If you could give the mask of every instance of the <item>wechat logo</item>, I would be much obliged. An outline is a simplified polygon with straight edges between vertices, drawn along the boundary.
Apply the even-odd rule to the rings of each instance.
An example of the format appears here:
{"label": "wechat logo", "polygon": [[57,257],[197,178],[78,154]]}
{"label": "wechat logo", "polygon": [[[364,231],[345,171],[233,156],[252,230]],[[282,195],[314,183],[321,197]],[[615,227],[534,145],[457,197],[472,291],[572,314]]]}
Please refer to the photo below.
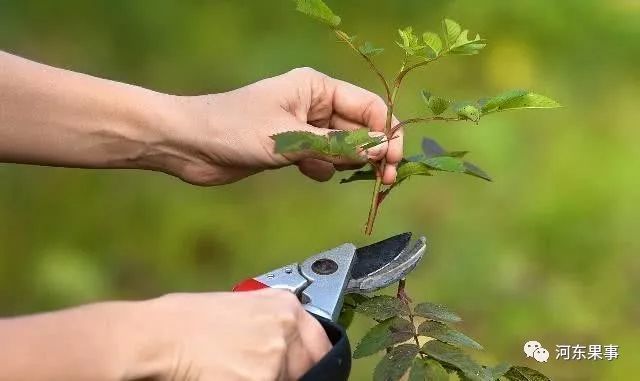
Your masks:
{"label": "wechat logo", "polygon": [[524,352],[526,355],[526,357],[533,357],[537,361],[542,363],[547,361],[549,357],[549,353],[547,349],[543,348],[541,344],[537,341],[527,341],[524,345]]}

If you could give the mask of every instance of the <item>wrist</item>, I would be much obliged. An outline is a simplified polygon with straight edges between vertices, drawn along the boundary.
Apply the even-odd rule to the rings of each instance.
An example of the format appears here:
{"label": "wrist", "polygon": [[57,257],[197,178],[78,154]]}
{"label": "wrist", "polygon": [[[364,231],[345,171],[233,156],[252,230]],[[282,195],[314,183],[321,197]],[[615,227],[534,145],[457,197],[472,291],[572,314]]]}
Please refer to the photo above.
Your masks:
{"label": "wrist", "polygon": [[135,159],[135,168],[161,171],[176,176],[188,181],[195,169],[205,167],[206,163],[215,147],[223,144],[223,135],[216,133],[217,129],[212,127],[221,124],[213,119],[219,114],[214,111],[217,103],[218,95],[191,96],[178,96],[158,93],[154,93],[149,99],[145,114],[140,131],[139,139],[142,149]]}
{"label": "wrist", "polygon": [[155,379],[170,373],[173,350],[171,342],[166,339],[165,332],[162,322],[162,315],[156,306],[158,299],[124,303],[116,314],[118,318],[114,334],[120,344],[121,354],[119,368],[120,380]]}

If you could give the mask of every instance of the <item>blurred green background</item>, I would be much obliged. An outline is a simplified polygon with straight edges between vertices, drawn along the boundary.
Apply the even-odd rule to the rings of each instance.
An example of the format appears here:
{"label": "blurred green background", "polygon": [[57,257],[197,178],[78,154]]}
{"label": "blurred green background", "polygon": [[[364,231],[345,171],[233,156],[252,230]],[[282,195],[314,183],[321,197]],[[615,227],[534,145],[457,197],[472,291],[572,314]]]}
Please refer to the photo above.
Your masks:
{"label": "blurred green background", "polygon": [[[640,164],[637,108],[640,97],[640,2],[636,0],[490,1],[335,1],[327,2],[343,19],[343,28],[388,49],[377,61],[388,74],[396,71],[400,56],[395,29],[409,25],[420,31],[439,28],[439,20],[447,15],[489,39],[489,45],[480,56],[448,58],[410,76],[400,97],[397,114],[402,119],[424,112],[418,93],[421,87],[452,98],[474,99],[512,88],[527,88],[553,97],[565,105],[563,109],[506,113],[485,118],[479,127],[468,124],[435,124],[410,128],[405,153],[417,152],[422,135],[432,136],[451,149],[472,151],[469,157],[496,178],[492,184],[464,176],[447,175],[411,180],[384,204],[373,239],[365,239],[360,231],[366,217],[370,184],[313,183],[292,169],[264,173],[232,185],[213,188],[196,188],[162,174],[128,171],[99,171],[0,165],[0,315],[12,315],[52,309],[98,300],[153,297],[167,292],[227,290],[238,280],[347,241],[364,243],[406,230],[429,236],[431,254],[407,281],[413,299],[442,302],[465,318],[460,327],[488,348],[476,357],[491,364],[504,360],[538,368],[556,380],[633,380],[640,371],[640,305],[638,293],[640,286]],[[379,92],[381,88],[364,64],[322,26],[295,12],[291,1],[222,1],[60,0],[56,1],[0,0],[0,49],[53,65],[176,94],[222,92],[305,65]],[[619,344],[620,358],[614,361],[555,361],[555,344]],[[523,357],[522,343],[535,338],[551,351],[552,359],[541,365]],[[369,380],[374,359],[355,362],[353,380]],[[355,342],[369,324],[358,319],[352,331]]]}

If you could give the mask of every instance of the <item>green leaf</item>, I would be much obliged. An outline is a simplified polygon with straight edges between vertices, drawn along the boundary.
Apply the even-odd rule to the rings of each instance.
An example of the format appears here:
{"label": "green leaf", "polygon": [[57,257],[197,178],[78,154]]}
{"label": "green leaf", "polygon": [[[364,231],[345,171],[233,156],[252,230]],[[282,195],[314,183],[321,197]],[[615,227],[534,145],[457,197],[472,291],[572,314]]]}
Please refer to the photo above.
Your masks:
{"label": "green leaf", "polygon": [[439,115],[446,111],[449,106],[449,101],[443,98],[439,97],[431,97],[429,100],[428,106],[434,115]]}
{"label": "green leaf", "polygon": [[427,342],[421,349],[421,351],[441,362],[447,363],[463,372],[464,375],[471,380],[484,381],[489,381],[490,377],[485,370],[467,355],[455,347],[437,340],[433,340]]}
{"label": "green leaf", "polygon": [[348,329],[350,326],[353,320],[355,313],[354,308],[345,306],[344,305],[339,316],[338,320],[338,324],[344,328],[344,329]]}
{"label": "green leaf", "polygon": [[347,132],[348,131],[336,131],[336,133],[341,133],[345,135],[345,143],[355,147],[359,147],[364,145],[373,143],[378,144],[384,139],[384,135],[378,136],[373,137],[369,135],[369,129],[365,128],[362,128],[355,130]]}
{"label": "green leaf", "polygon": [[466,161],[464,163],[465,171],[465,173],[478,178],[488,181],[493,181],[491,177],[483,170],[474,164]]}
{"label": "green leaf", "polygon": [[424,43],[432,52],[431,57],[434,58],[438,56],[442,50],[443,44],[441,39],[438,34],[431,32],[426,32],[422,34]]}
{"label": "green leaf", "polygon": [[449,101],[443,98],[435,96],[432,96],[432,94],[426,90],[422,90],[421,93],[422,98],[434,115],[439,115],[443,113],[449,106]]}
{"label": "green leaf", "polygon": [[445,43],[447,47],[451,46],[456,42],[458,38],[461,33],[461,28],[459,24],[453,20],[445,18],[442,22],[443,30],[445,38]]}
{"label": "green leaf", "polygon": [[504,375],[504,377],[511,381],[550,381],[550,379],[541,373],[533,369],[527,367],[519,366],[513,366]]}
{"label": "green leaf", "polygon": [[341,184],[348,183],[356,181],[369,180],[376,180],[376,175],[374,170],[372,169],[368,169],[370,170],[359,170],[352,173],[348,178],[343,179],[342,178],[340,182]]}
{"label": "green leaf", "polygon": [[363,147],[371,147],[379,144],[384,140],[384,136],[369,136],[368,129],[364,128],[352,131],[331,131],[325,136],[316,135],[312,133],[303,131],[293,131],[281,133],[271,136],[275,143],[275,152],[281,154],[308,150],[327,155],[348,157],[361,159],[357,154],[358,148]]}
{"label": "green leaf", "polygon": [[275,153],[281,154],[309,150],[323,152],[328,149],[328,143],[326,137],[303,131],[292,131],[288,132],[280,133],[270,137],[275,141]]}
{"label": "green leaf", "polygon": [[480,120],[481,112],[476,106],[469,104],[464,104],[456,107],[455,111],[458,116],[463,119],[472,121],[476,123]]}
{"label": "green leaf", "polygon": [[398,30],[401,40],[401,42],[397,42],[395,43],[404,50],[406,54],[412,56],[417,54],[421,50],[425,48],[425,45],[420,45],[418,36],[413,33],[412,27],[406,27],[406,28]]}
{"label": "green leaf", "polygon": [[398,183],[410,177],[415,175],[426,176],[431,176],[430,168],[427,164],[419,162],[415,162],[404,160],[399,163],[397,168],[397,172],[396,181]]}
{"label": "green leaf", "polygon": [[455,330],[440,322],[427,320],[422,322],[418,328],[418,334],[436,339],[449,344],[460,347],[462,346],[480,350],[484,348],[481,345],[471,338],[460,332]]}
{"label": "green leaf", "polygon": [[442,323],[457,322],[461,321],[461,318],[456,314],[450,311],[445,307],[441,305],[427,302],[421,303],[415,306],[414,310],[414,314],[432,320],[442,322]]}
{"label": "green leaf", "polygon": [[[447,151],[438,143],[435,140],[424,137],[422,143],[422,148],[426,157],[448,156],[455,157],[461,157],[466,155],[467,151]],[[472,163],[464,160],[464,173],[489,181],[492,181],[491,177],[479,167]]]}
{"label": "green leaf", "polygon": [[356,312],[357,312],[378,321],[385,320],[391,317],[402,315],[405,316],[409,314],[408,307],[402,301],[394,297],[386,295],[379,295],[373,297],[362,303],[356,308]]}
{"label": "green leaf", "polygon": [[477,34],[475,38],[471,40],[468,39],[468,30],[463,30],[460,34],[457,39],[449,49],[449,53],[453,54],[464,55],[471,55],[478,54],[480,50],[486,46],[486,40],[483,39]]}
{"label": "green leaf", "polygon": [[523,90],[511,90],[484,101],[481,107],[482,115],[486,114],[508,110],[530,108],[557,108],[562,106],[559,103],[552,99],[542,95]]}
{"label": "green leaf", "polygon": [[501,363],[493,367],[487,367],[486,369],[487,373],[490,377],[492,380],[496,380],[505,375],[505,373],[509,371],[511,367],[511,365],[507,363]]}
{"label": "green leaf", "polygon": [[339,25],[341,21],[341,18],[333,13],[331,9],[321,0],[296,0],[296,10],[331,26],[335,27]]}
{"label": "green leaf", "polygon": [[418,357],[414,360],[409,377],[408,381],[449,381],[449,376],[446,370],[442,365],[435,361],[430,359],[424,360]]}
{"label": "green leaf", "polygon": [[332,131],[327,135],[328,141],[328,154],[333,156],[356,157],[356,145],[348,142],[349,136],[349,132],[345,131]]}
{"label": "green leaf", "polygon": [[351,293],[350,294],[346,294],[343,301],[343,305],[350,306],[354,308],[358,305],[364,302],[369,299],[371,298],[369,297],[361,294]]}
{"label": "green leaf", "polygon": [[353,358],[360,358],[372,355],[379,351],[398,343],[404,342],[412,338],[414,333],[414,326],[408,321],[399,317],[392,317],[379,323],[368,331],[359,343],[353,353]]}
{"label": "green leaf", "polygon": [[373,380],[376,381],[398,381],[407,371],[410,367],[419,350],[415,344],[403,344],[393,348],[377,365],[374,371]]}
{"label": "green leaf", "polygon": [[423,162],[430,168],[436,170],[448,172],[459,173],[464,173],[465,169],[464,162],[460,159],[455,157],[447,156],[436,156],[438,157],[426,158]]}
{"label": "green leaf", "polygon": [[357,49],[361,52],[361,53],[367,56],[372,57],[380,54],[385,50],[382,48],[378,48],[374,47],[372,43],[368,41],[367,41]]}

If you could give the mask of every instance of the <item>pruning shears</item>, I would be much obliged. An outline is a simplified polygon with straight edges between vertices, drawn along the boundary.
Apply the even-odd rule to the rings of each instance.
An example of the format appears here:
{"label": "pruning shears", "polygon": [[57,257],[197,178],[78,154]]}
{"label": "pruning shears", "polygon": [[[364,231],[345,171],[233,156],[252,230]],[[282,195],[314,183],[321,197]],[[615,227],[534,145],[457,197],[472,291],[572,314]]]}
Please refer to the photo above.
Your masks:
{"label": "pruning shears", "polygon": [[237,284],[232,291],[249,291],[270,288],[286,289],[294,293],[306,309],[310,313],[321,323],[334,347],[300,380],[304,381],[318,381],[323,380],[340,381],[348,379],[351,366],[351,349],[345,330],[337,322],[343,303],[344,296],[351,293],[364,294],[376,291],[400,280],[413,270],[423,257],[426,249],[426,239],[422,237],[412,241],[410,233],[403,233],[358,249],[353,243],[346,243],[331,249],[312,256],[303,261],[278,268],[262,275],[247,279]]}

